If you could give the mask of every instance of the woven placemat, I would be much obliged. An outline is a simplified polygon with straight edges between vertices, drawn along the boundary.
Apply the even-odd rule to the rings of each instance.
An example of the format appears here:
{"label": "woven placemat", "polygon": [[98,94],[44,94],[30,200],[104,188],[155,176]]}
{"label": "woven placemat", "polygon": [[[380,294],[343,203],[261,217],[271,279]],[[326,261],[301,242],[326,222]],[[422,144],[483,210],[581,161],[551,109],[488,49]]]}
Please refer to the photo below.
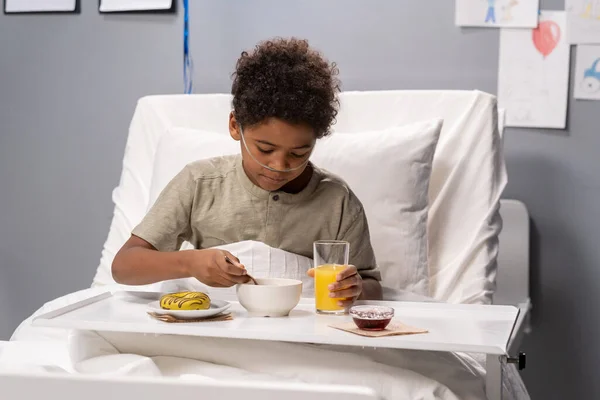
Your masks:
{"label": "woven placemat", "polygon": [[172,315],[168,314],[160,314],[152,312],[148,312],[148,315],[160,321],[170,323],[186,323],[203,322],[207,322],[226,321],[233,320],[233,317],[231,313],[222,313],[214,316],[201,318],[190,319],[186,319],[178,318]]}
{"label": "woven placemat", "polygon": [[409,326],[397,321],[393,321],[384,330],[378,331],[369,331],[360,329],[352,322],[329,325],[330,327],[341,330],[358,335],[368,337],[379,337],[392,336],[407,335],[428,333],[428,330]]}

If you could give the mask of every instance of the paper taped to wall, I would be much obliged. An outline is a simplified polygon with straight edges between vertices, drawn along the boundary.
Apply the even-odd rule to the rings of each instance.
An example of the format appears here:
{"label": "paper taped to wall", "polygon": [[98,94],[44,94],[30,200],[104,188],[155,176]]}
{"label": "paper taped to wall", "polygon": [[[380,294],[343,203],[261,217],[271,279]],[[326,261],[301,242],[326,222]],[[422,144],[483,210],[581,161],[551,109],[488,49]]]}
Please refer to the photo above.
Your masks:
{"label": "paper taped to wall", "polygon": [[574,97],[577,99],[600,100],[600,45],[577,45],[575,81],[574,84]]}
{"label": "paper taped to wall", "polygon": [[33,12],[72,12],[76,10],[77,0],[5,0],[5,12],[8,13]]}
{"label": "paper taped to wall", "polygon": [[567,12],[568,36],[569,42],[573,44],[584,43],[600,43],[600,0],[566,0],[565,4],[565,8]]}
{"label": "paper taped to wall", "polygon": [[500,36],[500,55],[498,85],[498,106],[506,109],[506,126],[521,127],[534,127],[564,129],[566,125],[568,95],[570,46],[565,36],[566,26],[566,13],[561,11],[545,11],[540,14],[539,26],[535,29],[502,29]]}
{"label": "paper taped to wall", "polygon": [[455,17],[456,26],[503,27],[512,27],[535,28],[538,22],[539,0],[456,0]]}
{"label": "paper taped to wall", "polygon": [[135,11],[158,10],[166,10],[171,9],[174,0],[101,0],[99,8],[100,12],[114,12]]}

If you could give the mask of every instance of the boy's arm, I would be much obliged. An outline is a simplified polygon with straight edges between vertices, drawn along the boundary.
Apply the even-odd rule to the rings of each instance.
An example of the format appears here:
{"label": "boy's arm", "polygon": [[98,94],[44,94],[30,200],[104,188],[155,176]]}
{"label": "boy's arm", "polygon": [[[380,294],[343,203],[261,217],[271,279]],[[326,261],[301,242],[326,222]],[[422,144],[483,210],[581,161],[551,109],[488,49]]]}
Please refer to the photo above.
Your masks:
{"label": "boy's arm", "polygon": [[184,240],[188,240],[191,236],[190,218],[196,187],[195,180],[189,168],[185,167],[168,183],[144,218],[133,230],[132,235],[115,256],[112,266],[113,279],[120,283],[134,285],[152,283],[170,279],[184,278],[190,275],[185,270],[184,259],[185,255],[178,251]]}
{"label": "boy's arm", "polygon": [[350,263],[356,267],[362,280],[362,291],[359,297],[362,300],[382,300],[381,275],[377,265],[373,249],[371,245],[370,237],[367,219],[362,206],[357,214],[343,233],[339,239],[350,242],[350,255],[349,259]]}
{"label": "boy's arm", "polygon": [[[192,208],[197,196],[196,180],[189,168],[185,167],[181,172],[170,181],[140,224],[134,228],[132,235],[115,256],[112,266],[112,274],[116,282],[129,285],[140,285],[181,278],[193,277],[210,286],[219,287],[227,287],[240,283],[245,283],[249,279],[243,266],[236,257],[224,250],[212,249],[179,251],[182,243],[192,238],[191,219]],[[229,263],[227,259],[231,260],[233,264]]]}
{"label": "boy's arm", "polygon": [[147,241],[139,237],[132,235],[115,256],[112,266],[112,274],[115,281],[122,284],[133,285],[143,285],[167,280],[185,278],[190,276],[184,260],[185,252],[176,251],[172,252],[162,252],[158,251]]}
{"label": "boy's arm", "polygon": [[[129,285],[142,285],[174,279],[193,277],[210,286],[217,287],[229,287],[239,283],[245,283],[249,279],[243,266],[235,256],[225,250],[213,249],[164,252],[158,251],[150,243],[139,237],[132,235],[118,253],[113,263],[113,276],[116,282]],[[226,261],[225,256],[229,257],[236,265],[231,265]]]}
{"label": "boy's arm", "polygon": [[358,299],[361,300],[382,300],[383,298],[382,287],[379,281],[372,278],[364,278],[362,282],[362,292]]}

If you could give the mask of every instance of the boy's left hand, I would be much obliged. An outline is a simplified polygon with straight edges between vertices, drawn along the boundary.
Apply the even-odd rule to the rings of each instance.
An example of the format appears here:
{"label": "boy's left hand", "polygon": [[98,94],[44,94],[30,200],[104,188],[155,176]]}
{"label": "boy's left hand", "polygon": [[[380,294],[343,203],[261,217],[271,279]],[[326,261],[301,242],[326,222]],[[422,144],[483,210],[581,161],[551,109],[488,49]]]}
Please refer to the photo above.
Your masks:
{"label": "boy's left hand", "polygon": [[[330,295],[333,298],[340,298],[339,305],[343,307],[348,307],[352,305],[360,295],[362,292],[362,279],[358,273],[357,269],[354,265],[350,265],[336,276],[338,281],[329,285]],[[314,270],[312,267],[308,272],[309,276],[314,277]]]}

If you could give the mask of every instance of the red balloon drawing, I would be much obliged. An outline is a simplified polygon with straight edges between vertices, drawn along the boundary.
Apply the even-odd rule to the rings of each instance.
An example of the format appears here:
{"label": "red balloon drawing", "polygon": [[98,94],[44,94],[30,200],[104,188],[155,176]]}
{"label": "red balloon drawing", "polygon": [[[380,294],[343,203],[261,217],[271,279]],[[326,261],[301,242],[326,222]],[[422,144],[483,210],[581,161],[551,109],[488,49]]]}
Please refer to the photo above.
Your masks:
{"label": "red balloon drawing", "polygon": [[547,20],[549,21],[543,21],[539,23],[537,28],[533,30],[532,37],[536,49],[546,58],[556,47],[561,37],[561,31],[560,27],[556,22]]}

